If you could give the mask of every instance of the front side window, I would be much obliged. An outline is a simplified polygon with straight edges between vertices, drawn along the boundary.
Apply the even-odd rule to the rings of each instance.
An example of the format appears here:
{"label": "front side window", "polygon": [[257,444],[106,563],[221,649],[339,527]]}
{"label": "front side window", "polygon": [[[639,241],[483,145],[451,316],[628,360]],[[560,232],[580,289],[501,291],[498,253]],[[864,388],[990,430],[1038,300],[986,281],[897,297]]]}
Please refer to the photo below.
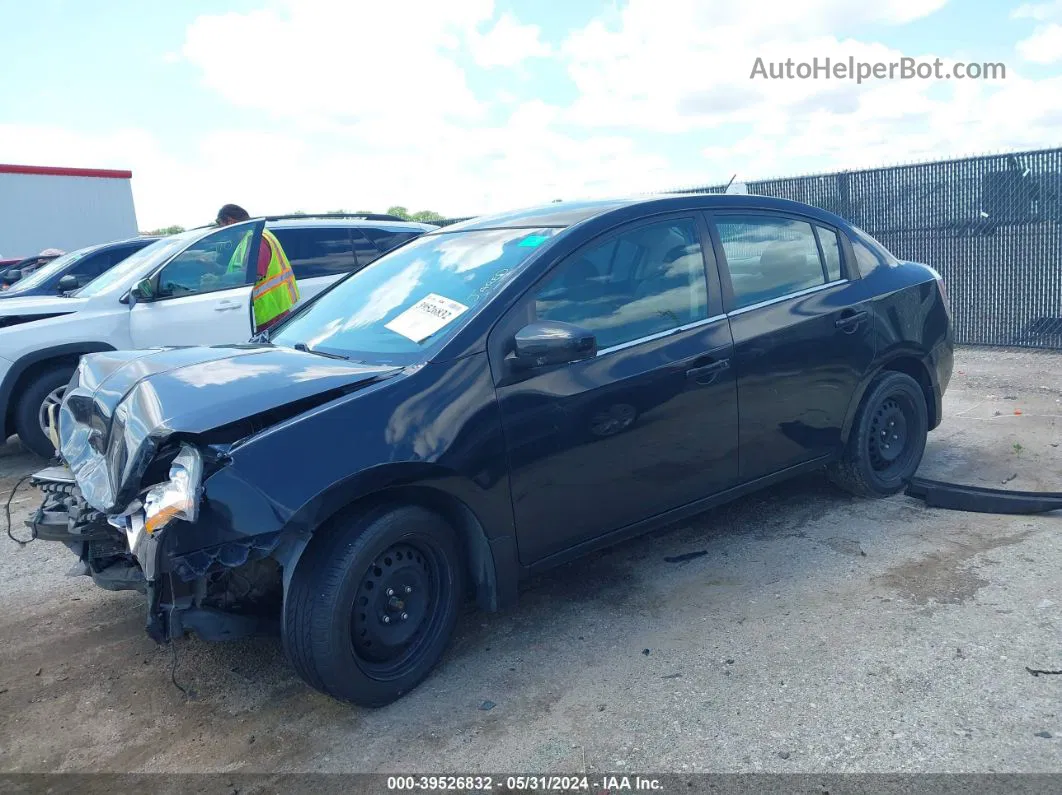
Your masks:
{"label": "front side window", "polygon": [[774,216],[726,215],[717,220],[716,225],[726,258],[734,295],[735,309],[782,297],[826,283],[824,266],[820,258],[812,225],[806,222]]}
{"label": "front side window", "polygon": [[9,288],[9,292],[14,294],[34,289],[44,284],[50,279],[65,268],[89,255],[88,250],[83,249],[60,256],[17,281]]}
{"label": "front side window", "polygon": [[577,325],[596,334],[599,350],[630,342],[707,318],[707,290],[705,265],[695,222],[683,219],[644,226],[589,249],[561,264],[535,293],[535,311],[538,319],[560,321]]}
{"label": "front side window", "polygon": [[126,258],[118,265],[111,268],[77,292],[77,295],[88,297],[102,294],[111,291],[124,291],[131,286],[130,282],[139,274],[165,260],[197,236],[203,233],[198,230],[191,230],[186,232],[160,239],[143,248]]}
{"label": "front side window", "polygon": [[551,240],[558,230],[545,228],[474,230],[423,236],[380,258],[369,267],[357,271],[283,323],[270,338],[274,344],[291,348],[300,343],[311,349],[372,363],[407,364],[423,361],[465,323],[477,307],[492,299],[515,275],[528,258]]}
{"label": "front side window", "polygon": [[237,225],[221,230],[195,243],[179,254],[161,270],[158,280],[158,298],[178,298],[238,287],[247,284],[246,246],[241,250],[238,245],[253,231],[246,225]]}
{"label": "front side window", "polygon": [[74,276],[78,281],[78,286],[86,285],[110,267],[111,261],[110,251],[83,258],[67,271],[65,275]]}

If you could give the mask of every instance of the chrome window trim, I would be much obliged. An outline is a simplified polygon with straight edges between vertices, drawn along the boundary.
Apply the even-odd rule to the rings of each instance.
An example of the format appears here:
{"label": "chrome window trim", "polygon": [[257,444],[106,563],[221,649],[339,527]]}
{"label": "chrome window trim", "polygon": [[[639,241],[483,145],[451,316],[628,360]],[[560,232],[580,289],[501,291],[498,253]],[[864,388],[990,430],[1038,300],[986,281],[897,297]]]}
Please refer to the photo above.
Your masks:
{"label": "chrome window trim", "polygon": [[849,279],[843,278],[838,280],[819,285],[799,291],[732,310],[727,314],[730,316],[738,315],[743,313],[775,304],[783,301],[816,293],[840,285],[849,283]]}
{"label": "chrome window trim", "polygon": [[726,319],[726,314],[720,314],[650,335],[601,349],[595,355],[599,357],[647,342],[659,339]]}

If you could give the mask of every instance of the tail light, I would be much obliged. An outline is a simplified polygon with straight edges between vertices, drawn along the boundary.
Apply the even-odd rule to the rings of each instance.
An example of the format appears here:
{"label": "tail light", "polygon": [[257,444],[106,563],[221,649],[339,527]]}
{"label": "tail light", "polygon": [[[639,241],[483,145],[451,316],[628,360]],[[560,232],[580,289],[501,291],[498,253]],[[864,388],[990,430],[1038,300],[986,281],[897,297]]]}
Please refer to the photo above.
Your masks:
{"label": "tail light", "polygon": [[941,273],[930,267],[929,269],[935,279],[937,287],[946,310],[949,316],[951,315],[951,310],[950,301]]}

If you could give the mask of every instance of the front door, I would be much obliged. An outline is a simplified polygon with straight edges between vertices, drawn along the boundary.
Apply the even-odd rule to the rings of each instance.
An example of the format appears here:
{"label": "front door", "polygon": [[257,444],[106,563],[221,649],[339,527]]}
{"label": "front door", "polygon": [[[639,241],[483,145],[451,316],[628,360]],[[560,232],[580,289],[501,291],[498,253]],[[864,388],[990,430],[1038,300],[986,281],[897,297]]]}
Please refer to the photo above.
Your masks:
{"label": "front door", "polygon": [[770,213],[718,213],[713,216],[715,233],[726,261],[720,271],[735,346],[734,361],[740,405],[741,480],[748,481],[836,452],[841,444],[843,423],[855,390],[872,362],[876,352],[866,288],[854,267],[844,261],[837,231],[810,219]]}
{"label": "front door", "polygon": [[[256,271],[256,258],[247,256],[247,251],[257,251],[264,223],[251,221],[222,228],[191,245],[169,261],[151,277],[151,297],[136,303],[130,313],[130,332],[134,348],[143,348],[182,345],[207,345],[248,342],[252,334],[250,297]],[[239,244],[252,231],[251,244],[238,252]],[[236,269],[230,270],[233,257],[243,255]]]}
{"label": "front door", "polygon": [[728,488],[737,478],[737,410],[730,330],[722,309],[714,263],[706,270],[707,228],[701,218],[683,216],[628,226],[561,261],[494,332],[509,337],[527,321],[552,320],[576,324],[597,335],[597,358],[518,375],[496,368],[497,388],[510,465],[512,498],[521,560],[530,564],[575,545]]}

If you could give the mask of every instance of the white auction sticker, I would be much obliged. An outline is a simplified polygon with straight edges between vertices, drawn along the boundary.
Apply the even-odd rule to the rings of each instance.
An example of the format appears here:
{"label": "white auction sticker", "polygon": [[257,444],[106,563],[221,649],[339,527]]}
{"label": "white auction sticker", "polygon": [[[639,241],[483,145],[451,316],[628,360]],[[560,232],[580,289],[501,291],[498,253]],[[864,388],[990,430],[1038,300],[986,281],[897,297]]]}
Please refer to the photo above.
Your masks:
{"label": "white auction sticker", "polygon": [[433,293],[428,295],[387,323],[385,327],[417,343],[426,339],[444,327],[469,308],[460,303]]}

